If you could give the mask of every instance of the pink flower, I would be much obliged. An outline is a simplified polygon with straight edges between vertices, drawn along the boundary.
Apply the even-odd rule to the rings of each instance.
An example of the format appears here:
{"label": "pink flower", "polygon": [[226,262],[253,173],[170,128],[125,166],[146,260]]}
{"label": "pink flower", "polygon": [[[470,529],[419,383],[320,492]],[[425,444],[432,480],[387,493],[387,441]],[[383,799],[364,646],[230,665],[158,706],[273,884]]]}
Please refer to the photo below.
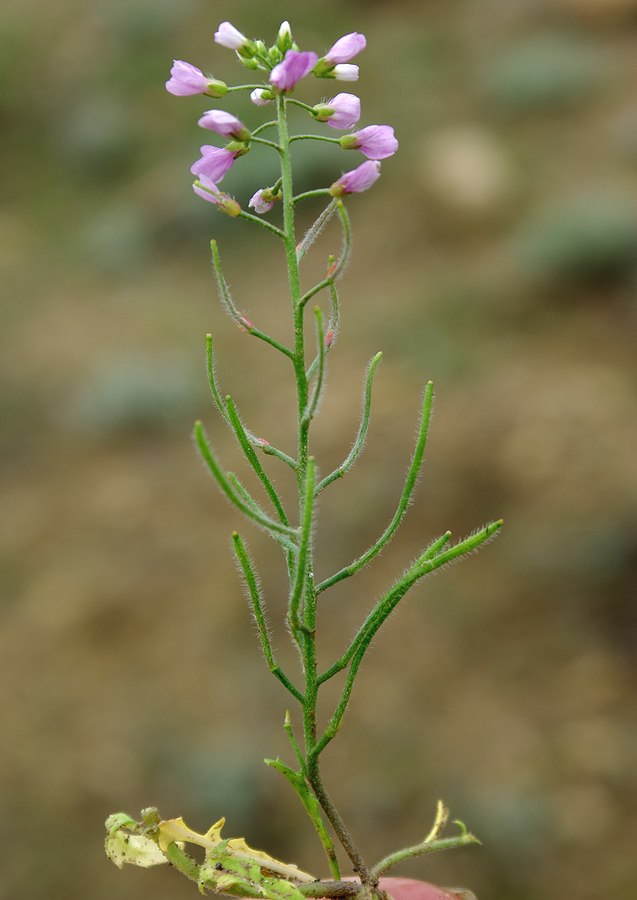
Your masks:
{"label": "pink flower", "polygon": [[288,50],[283,61],[274,67],[270,75],[270,83],[281,92],[293,89],[298,82],[310,72],[317,62],[317,54],[311,51],[300,52],[292,50]]}
{"label": "pink flower", "polygon": [[215,42],[229,49],[239,50],[251,44],[250,40],[231,24],[226,20],[219,25],[217,30],[214,35]]}
{"label": "pink flower", "polygon": [[199,126],[215,132],[225,137],[230,137],[243,142],[249,138],[250,133],[239,119],[227,112],[222,110],[207,110],[198,121]]}
{"label": "pink flower", "polygon": [[386,158],[394,154],[399,146],[392,127],[384,125],[372,125],[351,134],[343,136],[340,140],[341,146],[345,149],[359,149],[370,159],[376,160]]}
{"label": "pink flower", "polygon": [[201,177],[203,176],[215,183],[221,181],[226,173],[231,167],[234,164],[237,154],[224,148],[220,148],[209,145],[204,145],[199,149],[202,155],[200,159],[196,161],[190,169],[191,173]]}
{"label": "pink flower", "polygon": [[181,60],[174,60],[170,71],[171,77],[166,83],[166,90],[175,96],[185,96],[203,93],[208,93],[211,88],[220,91],[214,96],[221,96],[227,92],[226,84],[206,77],[200,69],[189,63]]}
{"label": "pink flower", "polygon": [[345,173],[335,182],[331,185],[330,190],[332,196],[339,197],[344,194],[357,193],[363,192],[372,186],[380,176],[381,165],[379,161],[366,161],[353,170]]}
{"label": "pink flower", "polygon": [[331,72],[331,76],[338,80],[347,81],[357,81],[359,76],[359,68],[357,65],[349,64],[340,64],[335,66]]}
{"label": "pink flower", "polygon": [[254,209],[257,213],[262,214],[271,210],[274,206],[277,198],[272,193],[270,189],[259,189],[252,197],[249,202],[249,207]]}
{"label": "pink flower", "polygon": [[324,60],[331,65],[336,65],[342,63],[347,63],[366,47],[366,39],[364,35],[356,32],[345,35],[337,40],[324,56]]}
{"label": "pink flower", "polygon": [[258,106],[264,106],[273,101],[270,90],[264,89],[255,89],[250,93],[250,98],[253,103]]}
{"label": "pink flower", "polygon": [[241,208],[237,201],[227,194],[220,191],[214,181],[202,174],[199,179],[193,183],[193,189],[196,194],[203,199],[216,205],[224,212],[232,217],[238,216],[241,212]]}
{"label": "pink flower", "polygon": [[352,127],[359,121],[361,110],[361,106],[360,99],[355,95],[348,93],[340,93],[323,104],[319,104],[314,107],[317,120],[325,122],[332,127],[338,129],[343,129]]}

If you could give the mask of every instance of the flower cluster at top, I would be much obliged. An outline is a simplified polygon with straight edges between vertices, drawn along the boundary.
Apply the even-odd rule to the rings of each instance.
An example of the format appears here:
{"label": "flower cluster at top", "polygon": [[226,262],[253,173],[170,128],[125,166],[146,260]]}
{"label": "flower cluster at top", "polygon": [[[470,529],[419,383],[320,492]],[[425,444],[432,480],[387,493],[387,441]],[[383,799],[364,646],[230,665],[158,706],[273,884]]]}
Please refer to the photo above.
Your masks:
{"label": "flower cluster at top", "polygon": [[[198,68],[187,62],[175,60],[165,89],[177,96],[202,94],[218,99],[233,91],[250,90],[251,101],[258,107],[265,106],[292,92],[300,81],[312,74],[315,78],[357,81],[359,68],[350,62],[367,46],[365,36],[356,32],[342,36],[321,58],[314,51],[301,51],[294,42],[289,24],[285,21],[280,27],[275,44],[268,49],[262,41],[249,39],[228,22],[221,22],[213,38],[218,44],[235,51],[240,62],[249,70],[267,72],[267,84],[230,87],[224,82],[206,75]],[[221,109],[210,109],[198,119],[199,126],[230,140],[224,147],[205,144],[200,148],[201,156],[190,169],[197,178],[192,188],[202,198],[213,203],[230,216],[242,215],[241,207],[235,199],[219,190],[218,185],[237,159],[249,151],[252,142],[267,144],[279,150],[279,146],[258,136],[260,132],[274,123],[267,123],[251,132],[237,117]],[[303,136],[333,143],[346,150],[357,149],[368,159],[353,170],[346,172],[325,191],[335,197],[367,190],[380,177],[380,161],[394,154],[399,147],[392,127],[385,125],[370,125],[335,138],[319,135]],[[346,130],[355,128],[361,116],[361,100],[354,94],[342,92],[312,107],[295,99],[290,101],[302,108],[316,121],[335,129]],[[260,214],[269,211],[281,197],[281,186],[278,182],[274,187],[259,189],[249,201],[249,206]]]}

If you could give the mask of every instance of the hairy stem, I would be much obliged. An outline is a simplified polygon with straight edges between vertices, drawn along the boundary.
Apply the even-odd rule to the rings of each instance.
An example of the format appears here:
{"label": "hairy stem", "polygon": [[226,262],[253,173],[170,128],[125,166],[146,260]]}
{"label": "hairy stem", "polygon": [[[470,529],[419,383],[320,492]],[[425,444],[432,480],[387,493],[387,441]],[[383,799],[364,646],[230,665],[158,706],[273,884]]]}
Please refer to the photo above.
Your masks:
{"label": "hairy stem", "polygon": [[[293,363],[296,382],[297,404],[297,487],[299,499],[300,544],[295,581],[290,595],[289,622],[300,649],[305,677],[304,708],[303,720],[306,758],[312,761],[307,773],[309,783],[318,801],[351,861],[355,871],[364,883],[371,884],[368,870],[341,817],[322,784],[318,766],[318,758],[314,751],[317,733],[317,708],[318,686],[315,636],[316,614],[316,587],[313,574],[313,549],[311,522],[315,482],[314,461],[309,458],[309,436],[312,408],[308,403],[308,379],[305,356],[304,311],[309,296],[301,294],[294,216],[294,197],[289,136],[285,96],[278,96],[277,101],[277,114],[279,138],[284,241],[294,324],[294,354]],[[349,224],[342,204],[337,204],[345,235],[345,245],[341,258],[345,259],[349,250]]]}

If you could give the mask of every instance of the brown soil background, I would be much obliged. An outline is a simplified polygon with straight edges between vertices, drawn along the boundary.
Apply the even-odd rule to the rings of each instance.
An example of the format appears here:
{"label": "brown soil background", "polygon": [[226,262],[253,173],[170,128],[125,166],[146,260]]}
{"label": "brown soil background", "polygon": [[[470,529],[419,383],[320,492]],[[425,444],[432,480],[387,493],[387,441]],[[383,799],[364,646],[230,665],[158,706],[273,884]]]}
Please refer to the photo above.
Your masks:
{"label": "brown soil background", "polygon": [[[0,22],[3,195],[0,228],[2,298],[0,580],[2,898],[187,898],[197,890],[170,872],[116,871],[102,856],[102,823],[108,812],[153,804],[201,829],[225,814],[229,836],[238,835],[317,874],[324,869],[319,848],[291,792],[260,760],[289,753],[281,725],[288,697],[265,670],[227,546],[231,529],[241,527],[259,564],[281,661],[296,670],[281,624],[285,587],[282,562],[221,498],[194,454],[188,432],[201,414],[227,467],[238,468],[233,443],[210,409],[202,361],[204,332],[215,332],[222,380],[255,432],[290,447],[288,371],[270,350],[236,331],[215,300],[206,242],[217,236],[237,304],[257,323],[285,338],[288,328],[284,273],[269,237],[221,216],[191,194],[188,169],[202,140],[195,123],[204,98],[175,99],[162,90],[171,59],[178,56],[236,82],[244,73],[211,37],[221,19],[267,39],[289,17],[300,45],[321,50],[346,31],[365,31],[369,46],[360,60],[364,123],[394,123],[402,147],[373,191],[351,201],[355,254],[341,289],[344,318],[313,447],[323,473],[347,453],[357,426],[362,372],[373,352],[384,349],[368,446],[355,472],[325,493],[317,526],[317,570],[326,576],[373,542],[393,512],[411,450],[422,383],[434,379],[438,399],[423,478],[398,539],[369,570],[323,598],[320,622],[323,661],[337,655],[375,597],[431,538],[449,528],[458,535],[502,515],[507,529],[488,550],[418,586],[375,642],[341,734],[325,756],[326,780],[368,859],[423,837],[439,796],[484,840],[484,848],[411,863],[400,874],[468,887],[493,900],[629,897],[637,890],[636,840],[637,520],[636,316],[637,254],[637,4],[628,0],[465,0],[461,2],[317,2],[301,9],[281,3],[126,0],[88,4],[9,0]],[[318,148],[299,157],[299,184],[326,185],[358,159]],[[225,182],[243,204],[267,179],[268,152],[254,151],[238,163]],[[328,230],[307,269],[318,272],[339,238]],[[324,85],[308,82],[298,96],[316,103]],[[270,469],[287,497],[287,472],[273,460]],[[261,112],[242,104],[247,125],[263,121]]]}

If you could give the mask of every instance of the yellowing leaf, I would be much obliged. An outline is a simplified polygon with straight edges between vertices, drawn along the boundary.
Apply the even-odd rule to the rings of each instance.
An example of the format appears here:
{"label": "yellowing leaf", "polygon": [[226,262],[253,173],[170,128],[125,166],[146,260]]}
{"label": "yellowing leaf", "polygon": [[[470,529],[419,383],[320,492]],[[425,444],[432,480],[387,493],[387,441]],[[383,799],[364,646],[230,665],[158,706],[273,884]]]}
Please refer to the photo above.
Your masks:
{"label": "yellowing leaf", "polygon": [[135,835],[118,828],[108,835],[105,841],[105,850],[108,857],[117,867],[122,868],[125,863],[143,867],[149,867],[166,863],[167,859],[154,841],[150,838],[143,835]]}
{"label": "yellowing leaf", "polygon": [[255,864],[268,872],[291,881],[310,882],[314,880],[313,876],[304,872],[294,865],[281,862],[263,852],[250,847],[243,838],[224,840],[220,835],[226,819],[221,818],[204,834],[197,833],[186,825],[182,817],[159,822],[159,845],[164,852],[172,841],[183,841],[203,847],[207,854],[216,849],[220,843],[224,845],[223,851],[228,857]]}

